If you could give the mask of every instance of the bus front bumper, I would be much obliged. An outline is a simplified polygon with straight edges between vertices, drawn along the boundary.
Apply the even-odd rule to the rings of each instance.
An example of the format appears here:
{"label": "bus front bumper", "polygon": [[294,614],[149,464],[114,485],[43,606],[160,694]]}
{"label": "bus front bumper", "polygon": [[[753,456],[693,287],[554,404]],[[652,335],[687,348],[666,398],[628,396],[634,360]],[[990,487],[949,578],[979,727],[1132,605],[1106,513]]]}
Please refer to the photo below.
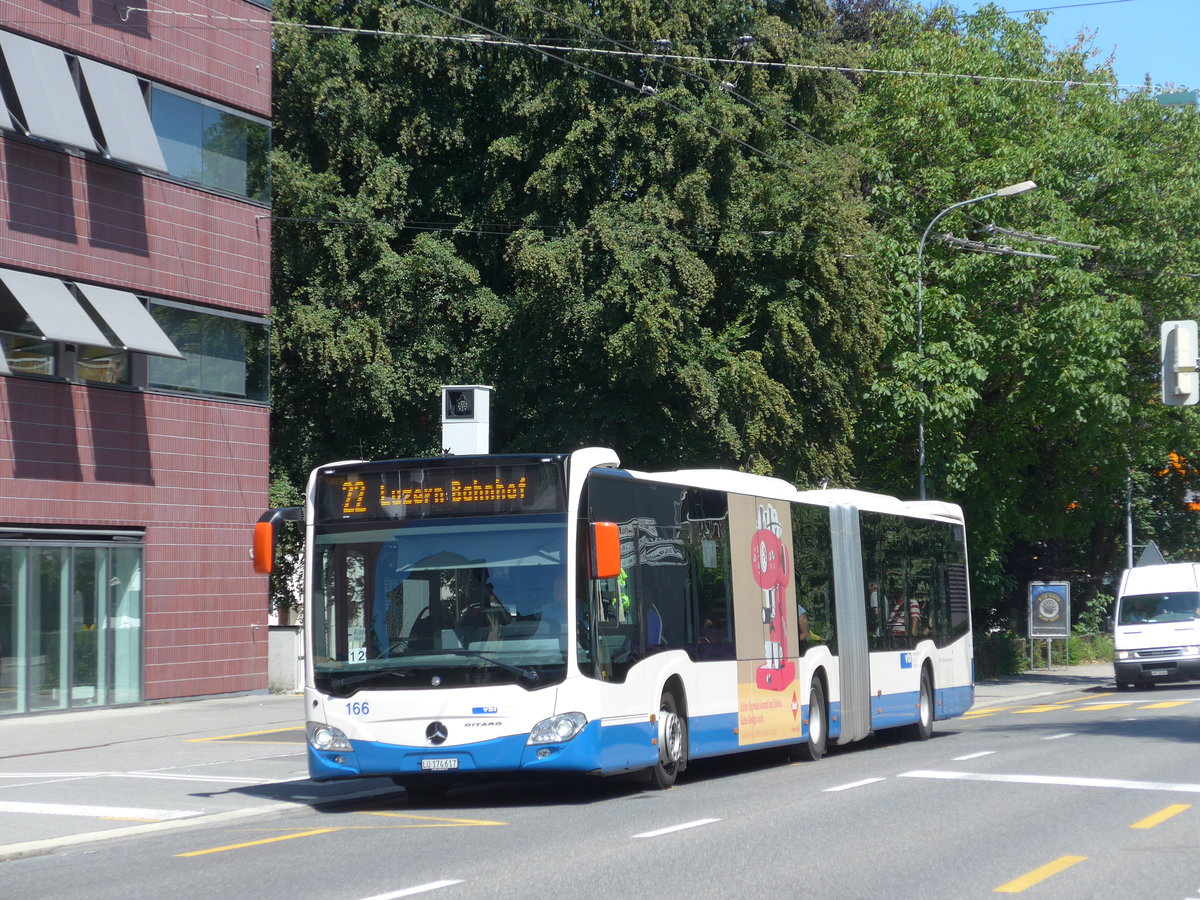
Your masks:
{"label": "bus front bumper", "polygon": [[469,744],[415,747],[352,739],[350,751],[320,750],[307,746],[310,776],[314,781],[375,776],[441,775],[448,776],[509,772],[586,772],[595,770],[598,757],[599,727],[591,722],[580,734],[568,742],[529,745],[527,735],[512,735]]}

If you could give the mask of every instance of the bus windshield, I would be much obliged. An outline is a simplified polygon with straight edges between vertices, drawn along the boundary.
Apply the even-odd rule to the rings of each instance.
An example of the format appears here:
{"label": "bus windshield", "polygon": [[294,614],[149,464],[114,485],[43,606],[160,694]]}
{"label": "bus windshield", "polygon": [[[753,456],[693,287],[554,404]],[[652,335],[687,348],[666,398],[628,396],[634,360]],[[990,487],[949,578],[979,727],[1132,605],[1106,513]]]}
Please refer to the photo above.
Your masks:
{"label": "bus windshield", "polygon": [[566,658],[565,515],[433,520],[386,528],[341,525],[318,527],[313,549],[311,613],[315,686],[326,693],[344,696],[363,688],[394,688],[514,683],[537,688],[564,678]]}

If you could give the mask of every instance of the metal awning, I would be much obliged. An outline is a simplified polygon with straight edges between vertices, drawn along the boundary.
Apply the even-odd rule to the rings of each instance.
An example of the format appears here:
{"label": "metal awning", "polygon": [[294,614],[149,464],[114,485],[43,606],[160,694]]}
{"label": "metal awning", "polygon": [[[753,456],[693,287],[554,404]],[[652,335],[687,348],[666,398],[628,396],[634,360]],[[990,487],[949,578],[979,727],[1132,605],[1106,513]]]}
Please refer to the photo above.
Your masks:
{"label": "metal awning", "polygon": [[0,268],[0,280],[46,339],[102,347],[112,346],[63,282],[56,278]]}
{"label": "metal awning", "polygon": [[7,105],[0,96],[0,129],[11,131],[19,131],[13,122],[8,110]]}
{"label": "metal awning", "polygon": [[133,163],[140,166],[166,172],[167,168],[137,77],[130,73],[80,56],[78,61],[102,130],[108,153],[111,157]]}
{"label": "metal awning", "polygon": [[138,298],[131,292],[80,283],[76,286],[126,349],[161,356],[182,359],[183,356]]}
{"label": "metal awning", "polygon": [[92,135],[64,53],[58,49],[9,32],[0,31],[0,45],[30,134],[64,144],[96,152],[98,148]]}

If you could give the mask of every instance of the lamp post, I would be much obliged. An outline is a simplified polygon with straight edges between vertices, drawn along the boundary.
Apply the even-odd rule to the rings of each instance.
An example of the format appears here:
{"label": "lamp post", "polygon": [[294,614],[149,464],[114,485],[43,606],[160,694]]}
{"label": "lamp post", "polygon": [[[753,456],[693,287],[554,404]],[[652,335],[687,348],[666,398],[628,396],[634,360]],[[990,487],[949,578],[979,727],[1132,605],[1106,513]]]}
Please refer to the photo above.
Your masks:
{"label": "lamp post", "polygon": [[[993,192],[956,203],[942,210],[929,222],[922,235],[918,246],[917,263],[917,353],[918,377],[923,357],[923,289],[922,266],[924,248],[929,235],[934,226],[942,217],[959,208],[988,199],[1014,196],[1034,189],[1037,185],[1032,181],[1024,181],[997,190]],[[919,499],[926,500],[925,473],[925,453],[924,412],[923,405],[919,412],[918,441]],[[924,381],[922,377],[921,382],[921,390],[924,394]]]}

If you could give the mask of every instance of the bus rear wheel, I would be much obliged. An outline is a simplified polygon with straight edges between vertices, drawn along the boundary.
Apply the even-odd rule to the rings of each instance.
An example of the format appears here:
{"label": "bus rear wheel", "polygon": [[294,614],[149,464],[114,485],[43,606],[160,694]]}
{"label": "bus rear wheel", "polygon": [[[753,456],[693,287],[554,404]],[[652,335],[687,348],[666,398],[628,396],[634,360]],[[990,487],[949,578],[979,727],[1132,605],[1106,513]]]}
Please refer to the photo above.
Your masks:
{"label": "bus rear wheel", "polygon": [[653,788],[663,790],[671,788],[674,784],[679,773],[686,767],[688,741],[686,719],[678,713],[678,706],[673,694],[669,691],[664,691],[660,701],[660,709],[657,716],[658,735],[657,739],[659,754],[658,761],[650,770],[650,783]]}
{"label": "bus rear wheel", "polygon": [[920,691],[918,706],[918,720],[905,728],[905,736],[913,740],[925,741],[931,737],[933,732],[933,691],[932,678],[928,669],[923,669],[921,674]]}
{"label": "bus rear wheel", "polygon": [[810,687],[808,710],[808,737],[806,742],[799,747],[799,754],[803,759],[816,762],[826,753],[827,735],[827,718],[825,698],[822,683],[815,678]]}

